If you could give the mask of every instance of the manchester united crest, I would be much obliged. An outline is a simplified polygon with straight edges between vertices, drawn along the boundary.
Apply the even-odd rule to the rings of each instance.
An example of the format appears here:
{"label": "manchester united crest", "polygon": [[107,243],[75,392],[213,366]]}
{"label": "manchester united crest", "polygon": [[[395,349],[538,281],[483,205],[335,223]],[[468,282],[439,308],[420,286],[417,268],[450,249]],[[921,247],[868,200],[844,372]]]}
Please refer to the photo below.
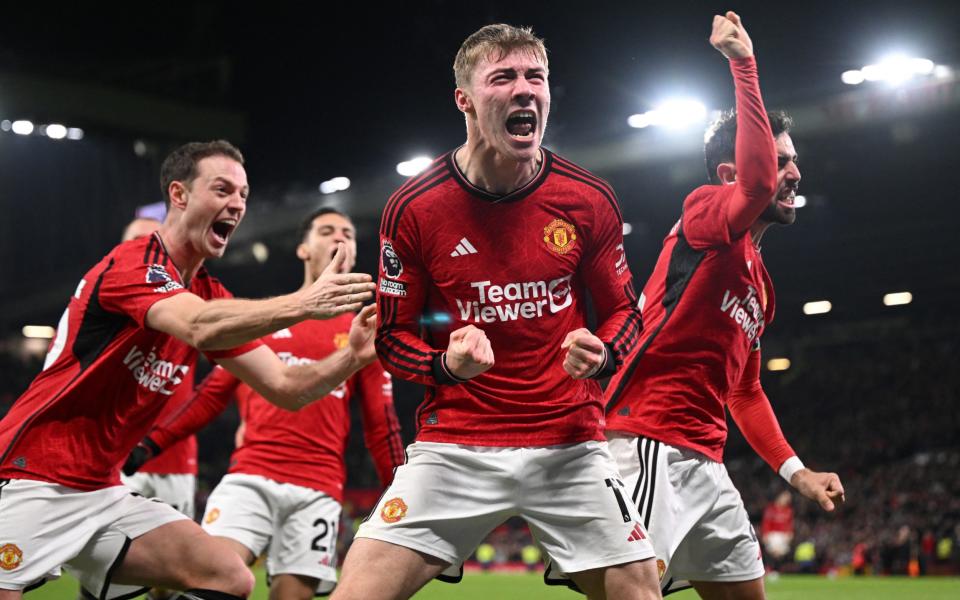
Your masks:
{"label": "manchester united crest", "polygon": [[544,228],[544,241],[552,251],[562,254],[568,253],[574,246],[577,239],[575,227],[571,224],[561,219],[555,219]]}
{"label": "manchester united crest", "polygon": [[396,497],[385,502],[381,511],[380,515],[383,521],[389,523],[394,523],[400,520],[406,515],[408,507],[400,497]]}
{"label": "manchester united crest", "polygon": [[337,349],[341,349],[346,347],[349,342],[349,334],[345,332],[336,333],[333,340],[334,345]]}
{"label": "manchester united crest", "polygon": [[220,514],[220,510],[217,508],[212,508],[207,514],[204,520],[205,524],[210,524],[214,522],[219,518]]}
{"label": "manchester united crest", "polygon": [[0,566],[3,570],[10,571],[18,567],[22,562],[22,552],[18,546],[12,543],[8,543],[0,546]]}

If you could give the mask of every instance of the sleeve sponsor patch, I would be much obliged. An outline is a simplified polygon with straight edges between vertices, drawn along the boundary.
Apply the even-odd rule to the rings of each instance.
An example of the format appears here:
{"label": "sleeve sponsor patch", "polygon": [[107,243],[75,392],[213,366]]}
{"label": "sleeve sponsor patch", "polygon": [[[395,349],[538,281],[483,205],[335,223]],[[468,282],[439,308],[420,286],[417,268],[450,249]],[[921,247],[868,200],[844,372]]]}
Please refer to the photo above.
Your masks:
{"label": "sleeve sponsor patch", "polygon": [[154,292],[159,293],[165,293],[184,288],[179,282],[174,281],[163,265],[153,264],[148,267],[146,278],[146,282],[152,284],[164,284],[154,288]]}
{"label": "sleeve sponsor patch", "polygon": [[381,247],[381,266],[384,273],[389,279],[398,279],[403,272],[403,267],[397,254],[396,253],[390,240],[382,240]]}
{"label": "sleeve sponsor patch", "polygon": [[399,297],[403,297],[407,296],[406,284],[399,282],[386,279],[380,279],[379,288],[380,293]]}

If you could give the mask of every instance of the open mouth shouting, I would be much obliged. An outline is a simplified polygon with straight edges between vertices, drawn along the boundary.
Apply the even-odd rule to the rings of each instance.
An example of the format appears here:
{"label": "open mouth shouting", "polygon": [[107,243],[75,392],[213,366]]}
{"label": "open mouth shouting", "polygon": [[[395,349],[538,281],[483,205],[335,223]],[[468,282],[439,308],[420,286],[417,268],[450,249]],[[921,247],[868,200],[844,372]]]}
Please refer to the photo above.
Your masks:
{"label": "open mouth shouting", "polygon": [[796,188],[791,187],[783,190],[777,197],[777,204],[783,207],[793,209],[795,206],[795,201],[797,190]]}
{"label": "open mouth shouting", "polygon": [[226,218],[215,221],[211,227],[211,232],[217,245],[222,247],[226,245],[232,232],[236,229],[238,222],[236,219],[230,218]]}
{"label": "open mouth shouting", "polygon": [[506,121],[505,126],[507,131],[513,139],[520,141],[533,141],[537,127],[537,118],[534,112],[527,110],[518,110],[509,115]]}

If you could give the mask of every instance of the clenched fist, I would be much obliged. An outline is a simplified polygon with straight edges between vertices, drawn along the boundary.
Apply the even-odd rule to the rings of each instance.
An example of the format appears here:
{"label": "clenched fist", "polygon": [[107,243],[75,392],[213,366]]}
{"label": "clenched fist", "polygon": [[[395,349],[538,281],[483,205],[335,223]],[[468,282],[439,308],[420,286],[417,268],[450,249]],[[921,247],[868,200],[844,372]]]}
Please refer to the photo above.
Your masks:
{"label": "clenched fist", "polygon": [[300,303],[306,313],[313,319],[328,319],[347,312],[355,312],[360,310],[364,302],[372,299],[376,286],[369,275],[356,273],[339,273],[344,264],[348,262],[349,249],[342,242],[338,246],[335,256],[316,281],[308,288],[300,293]]}
{"label": "clenched fist", "polygon": [[712,45],[729,59],[753,56],[753,48],[752,43],[738,15],[732,11],[728,11],[725,16],[716,15],[713,19],[713,27],[710,39]]}
{"label": "clenched fist", "polygon": [[455,378],[463,380],[468,380],[490,369],[494,364],[494,356],[490,342],[483,331],[472,325],[467,325],[451,333],[447,350],[445,356],[446,367]]}
{"label": "clenched fist", "polygon": [[585,328],[581,328],[568,333],[560,348],[567,350],[563,364],[564,369],[573,379],[582,379],[591,377],[602,368],[606,360],[606,350],[602,341]]}

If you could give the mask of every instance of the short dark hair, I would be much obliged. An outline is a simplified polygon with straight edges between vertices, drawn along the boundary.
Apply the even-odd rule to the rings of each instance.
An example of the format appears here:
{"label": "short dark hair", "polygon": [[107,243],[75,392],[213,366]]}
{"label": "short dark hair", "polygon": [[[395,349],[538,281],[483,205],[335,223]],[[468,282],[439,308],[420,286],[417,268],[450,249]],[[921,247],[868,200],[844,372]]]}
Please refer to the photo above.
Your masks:
{"label": "short dark hair", "polygon": [[240,150],[224,139],[207,142],[191,142],[183,145],[171,152],[163,161],[160,172],[160,183],[163,196],[169,202],[168,193],[170,184],[174,181],[180,181],[189,185],[198,176],[197,165],[202,159],[212,156],[226,156],[244,165],[244,159]]}
{"label": "short dark hair", "polygon": [[316,209],[307,215],[301,222],[298,229],[298,243],[303,243],[311,230],[315,219],[328,214],[336,214],[352,222],[349,216],[335,208],[326,206]]}
{"label": "short dark hair", "polygon": [[[720,184],[716,171],[718,164],[735,161],[735,153],[737,122],[735,108],[722,113],[707,129],[704,140],[704,154],[709,183]],[[772,111],[767,114],[774,138],[784,133],[789,132],[793,125],[793,119],[783,111]]]}

